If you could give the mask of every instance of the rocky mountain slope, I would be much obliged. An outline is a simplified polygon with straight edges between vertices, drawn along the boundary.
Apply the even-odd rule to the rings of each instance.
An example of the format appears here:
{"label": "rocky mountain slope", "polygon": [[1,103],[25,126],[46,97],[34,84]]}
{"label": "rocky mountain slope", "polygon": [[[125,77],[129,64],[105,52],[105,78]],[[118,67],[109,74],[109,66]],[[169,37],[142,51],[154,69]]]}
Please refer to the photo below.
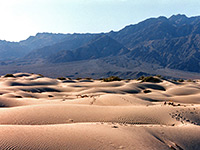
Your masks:
{"label": "rocky mountain slope", "polygon": [[[142,72],[145,74],[150,74],[159,73],[160,69],[168,71],[172,69],[185,72],[191,72],[191,74],[200,73],[200,17],[188,17],[184,15],[174,15],[169,18],[164,17],[152,18],[146,20],[134,25],[130,25],[117,32],[112,31],[108,33],[90,34],[63,34],[41,33],[38,34],[18,43],[15,43],[3,41],[0,42],[0,52],[2,58],[0,63],[4,66],[5,69],[9,71],[9,67],[19,66],[22,68],[34,68],[33,65],[37,64],[44,67],[41,70],[47,66],[51,68],[54,66],[57,73],[60,72],[59,66],[70,66],[68,65],[76,66],[87,62],[87,64],[84,68],[98,64],[102,64],[98,67],[102,68],[97,72],[95,67],[91,71],[91,67],[90,68],[91,74],[96,74],[99,78],[99,73],[103,70],[105,73],[100,76],[119,75],[123,77],[135,77],[135,74]],[[78,73],[87,74],[84,70],[76,69],[73,76]],[[53,70],[51,69],[45,73],[51,76]],[[70,75],[70,72],[66,72],[66,76]],[[168,76],[172,76],[172,74],[168,74]],[[33,69],[32,72],[37,71]],[[27,69],[21,69],[25,71]],[[16,73],[19,70],[15,70]]]}
{"label": "rocky mountain slope", "polygon": [[148,19],[136,25],[131,25],[126,27],[120,31],[115,33],[113,32],[109,33],[110,36],[124,45],[131,50],[129,56],[131,59],[135,59],[146,62],[151,63],[158,64],[164,67],[188,71],[196,72],[200,72],[200,38],[199,40],[200,34],[200,17],[193,17],[189,18],[184,15],[177,15],[169,18],[163,17]]}
{"label": "rocky mountain slope", "polygon": [[122,55],[128,53],[129,51],[128,49],[124,47],[124,46],[113,39],[105,35],[102,36],[92,41],[88,44],[74,50],[64,50],[52,55],[48,58],[48,61],[55,63],[64,62],[76,61],[81,60],[93,59],[102,58],[104,57]]}

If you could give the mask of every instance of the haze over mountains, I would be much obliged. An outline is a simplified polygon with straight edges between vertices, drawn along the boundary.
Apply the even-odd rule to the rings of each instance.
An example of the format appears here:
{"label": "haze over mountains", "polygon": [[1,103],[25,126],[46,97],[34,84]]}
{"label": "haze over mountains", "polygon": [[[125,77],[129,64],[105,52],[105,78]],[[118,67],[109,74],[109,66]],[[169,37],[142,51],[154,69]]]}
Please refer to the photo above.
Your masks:
{"label": "haze over mountains", "polygon": [[47,76],[53,77],[60,76],[65,76],[74,78],[79,77],[90,77],[97,78],[115,75],[119,76],[122,78],[134,78],[144,74],[160,74],[164,76],[175,78],[183,77],[184,78],[200,78],[200,17],[193,17],[189,18],[184,15],[174,15],[169,18],[163,17],[151,18],[137,24],[127,26],[121,30],[116,32],[112,31],[108,33],[90,34],[63,34],[39,33],[35,36],[31,36],[26,40],[18,42],[14,42],[0,41],[0,64],[1,74],[21,72],[28,72],[41,73]]}

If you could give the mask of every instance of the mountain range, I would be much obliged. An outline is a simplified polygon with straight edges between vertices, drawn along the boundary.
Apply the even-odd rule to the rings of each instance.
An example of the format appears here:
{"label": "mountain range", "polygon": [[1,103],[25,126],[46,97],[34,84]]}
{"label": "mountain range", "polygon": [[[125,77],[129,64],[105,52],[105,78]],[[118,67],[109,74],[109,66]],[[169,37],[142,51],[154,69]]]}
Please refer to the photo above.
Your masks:
{"label": "mountain range", "polygon": [[141,75],[150,75],[159,74],[171,78],[196,78],[200,77],[200,17],[186,17],[188,16],[178,14],[167,18],[162,16],[157,18],[150,18],[137,24],[127,26],[119,31],[112,31],[108,33],[90,34],[65,34],[39,33],[23,41],[17,42],[0,41],[0,74],[22,72],[26,72],[41,73],[47,76],[54,77],[63,76],[75,78],[78,77],[88,77],[99,78],[114,75],[119,76],[122,78],[135,78]]}

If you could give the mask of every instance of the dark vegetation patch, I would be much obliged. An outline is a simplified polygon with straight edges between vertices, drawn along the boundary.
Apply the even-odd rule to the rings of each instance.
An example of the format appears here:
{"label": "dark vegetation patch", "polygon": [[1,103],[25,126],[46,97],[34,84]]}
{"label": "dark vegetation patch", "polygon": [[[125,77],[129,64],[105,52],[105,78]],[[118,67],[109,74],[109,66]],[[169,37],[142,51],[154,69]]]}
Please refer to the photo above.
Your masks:
{"label": "dark vegetation patch", "polygon": [[161,78],[151,76],[147,76],[147,77],[142,76],[137,79],[139,80],[143,80],[140,82],[146,82],[159,83],[163,81],[160,79]]}
{"label": "dark vegetation patch", "polygon": [[105,82],[109,82],[116,81],[120,81],[123,80],[116,76],[112,76],[110,77],[101,79]]}
{"label": "dark vegetation patch", "polygon": [[189,79],[188,78],[187,82],[194,82],[195,83],[197,81]]}
{"label": "dark vegetation patch", "polygon": [[166,105],[179,106],[181,106],[181,104],[175,104],[175,103],[171,101],[167,102],[165,100],[164,105]]}
{"label": "dark vegetation patch", "polygon": [[183,79],[179,79],[178,82],[184,82],[184,80]]}

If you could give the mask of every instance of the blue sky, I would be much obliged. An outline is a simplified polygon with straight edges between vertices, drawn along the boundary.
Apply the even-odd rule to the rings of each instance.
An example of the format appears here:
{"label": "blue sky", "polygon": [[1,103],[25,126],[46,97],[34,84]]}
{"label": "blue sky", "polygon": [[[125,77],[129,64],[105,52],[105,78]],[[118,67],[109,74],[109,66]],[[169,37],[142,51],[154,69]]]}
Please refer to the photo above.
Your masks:
{"label": "blue sky", "polygon": [[27,38],[31,35],[34,35],[39,32],[66,33],[83,33],[92,32],[90,33],[108,32],[111,30],[117,31],[130,24],[135,24],[145,19],[152,17],[164,16],[169,17],[174,14],[185,14],[190,17],[191,16],[196,16],[200,15],[200,0],[0,0],[0,39],[3,40],[14,41],[18,41],[23,40]]}

